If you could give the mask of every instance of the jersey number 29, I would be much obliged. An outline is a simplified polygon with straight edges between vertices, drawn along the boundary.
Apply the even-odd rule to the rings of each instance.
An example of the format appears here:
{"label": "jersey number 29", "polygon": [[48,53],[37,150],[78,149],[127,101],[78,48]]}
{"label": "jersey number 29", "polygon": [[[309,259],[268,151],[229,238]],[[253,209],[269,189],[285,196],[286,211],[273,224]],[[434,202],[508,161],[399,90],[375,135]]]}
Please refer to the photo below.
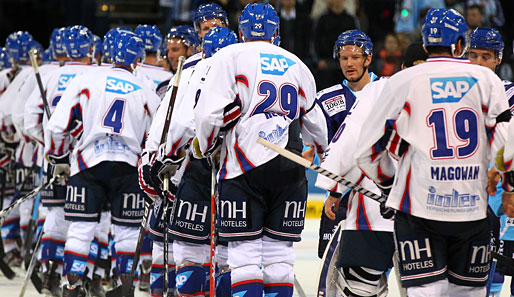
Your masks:
{"label": "jersey number 29", "polygon": [[[298,90],[294,85],[287,83],[282,84],[279,89],[271,81],[261,81],[258,86],[258,94],[265,97],[262,101],[257,104],[252,113],[252,115],[261,113],[272,112],[278,114],[285,115],[293,120],[296,119],[299,110],[298,101]],[[279,103],[277,108],[276,104],[277,100]]]}

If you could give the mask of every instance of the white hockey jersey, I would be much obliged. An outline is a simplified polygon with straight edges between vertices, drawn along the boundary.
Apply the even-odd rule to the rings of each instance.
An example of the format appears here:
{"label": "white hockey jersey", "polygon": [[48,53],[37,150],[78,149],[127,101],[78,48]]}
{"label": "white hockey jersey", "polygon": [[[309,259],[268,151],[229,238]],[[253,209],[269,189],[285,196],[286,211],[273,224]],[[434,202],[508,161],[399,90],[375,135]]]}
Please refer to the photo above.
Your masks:
{"label": "white hockey jersey", "polygon": [[69,136],[76,136],[83,132],[75,144],[70,158],[71,164],[71,176],[103,161],[121,161],[136,166],[144,139],[160,100],[151,89],[138,79],[129,70],[114,67],[110,69],[100,68],[75,78],[66,89],[47,126],[49,135],[45,135],[45,146],[48,155],[63,155],[68,148]]}
{"label": "white hockey jersey", "polygon": [[[97,68],[93,65],[79,62],[68,62],[63,66],[49,73],[42,74],[42,80],[46,93],[46,97],[51,114],[55,111],[57,105],[60,101],[65,90],[74,78]],[[47,116],[44,115],[44,106],[40,91],[36,87],[30,95],[25,105],[24,121],[25,125],[25,129],[30,136],[40,143],[44,143],[44,134],[43,132],[46,127],[48,120]]]}
{"label": "white hockey jersey", "polygon": [[[441,221],[471,221],[485,218],[487,214],[487,172],[490,161],[495,156],[495,148],[501,146],[504,136],[500,135],[500,126],[506,126],[507,122],[497,121],[498,116],[510,112],[501,80],[490,69],[477,65],[471,65],[468,60],[444,57],[431,57],[425,63],[403,70],[389,78],[380,96],[381,104],[377,104],[363,120],[367,124],[362,127],[357,147],[360,152],[357,163],[367,176],[380,183],[380,175],[395,176],[395,180],[386,205],[395,209],[423,218]],[[384,134],[384,126],[387,120],[395,120],[395,128],[399,136],[409,144],[409,148],[400,160],[396,173],[393,167],[378,167],[376,160],[378,152],[374,149],[374,145]]]}
{"label": "white hockey jersey", "polygon": [[140,64],[138,68],[136,69],[137,73],[136,77],[137,76],[141,73],[148,77],[151,80],[152,84],[152,90],[155,91],[160,84],[164,81],[170,79],[172,75],[171,72],[165,71],[163,67],[146,64]]}
{"label": "white hockey jersey", "polygon": [[289,126],[293,120],[300,120],[303,140],[316,145],[318,152],[322,152],[327,147],[327,130],[321,109],[314,102],[316,92],[314,79],[310,71],[300,59],[286,50],[265,42],[257,41],[230,45],[217,52],[210,60],[208,65],[202,76],[197,96],[198,100],[195,111],[196,134],[199,140],[200,147],[204,153],[211,147],[222,126],[231,121],[238,120],[237,124],[225,134],[222,148],[221,159],[220,179],[230,179],[238,176],[273,159],[278,154],[262,145],[256,144],[256,140],[260,137],[282,147],[287,145],[289,133]]}
{"label": "white hockey jersey", "polygon": [[[363,120],[371,111],[375,105],[380,104],[381,98],[378,96],[385,85],[386,79],[381,79],[368,84],[359,92],[355,92],[356,98],[354,103],[342,125],[337,132],[326,150],[325,155],[320,166],[330,171],[343,177],[347,180],[360,185],[366,189],[380,195],[381,193],[375,183],[363,175],[356,162],[356,144],[359,138],[361,127],[367,124]],[[370,198],[356,192],[352,192],[349,199],[344,229],[349,230],[393,231],[393,221],[382,218],[379,203]],[[316,187],[330,191],[336,191],[343,194],[348,188],[323,175],[318,174],[316,183]]]}
{"label": "white hockey jersey", "polygon": [[9,85],[11,81],[10,78],[12,74],[12,70],[11,68],[7,68],[0,71],[0,96],[3,94]]}

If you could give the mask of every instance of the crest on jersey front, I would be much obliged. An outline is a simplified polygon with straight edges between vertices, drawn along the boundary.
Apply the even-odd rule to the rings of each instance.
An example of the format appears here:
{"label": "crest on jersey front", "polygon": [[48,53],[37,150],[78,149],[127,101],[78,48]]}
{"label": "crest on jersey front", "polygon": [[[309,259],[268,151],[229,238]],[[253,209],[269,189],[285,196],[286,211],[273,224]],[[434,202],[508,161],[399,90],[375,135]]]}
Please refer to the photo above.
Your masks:
{"label": "crest on jersey front", "polygon": [[479,79],[472,77],[446,77],[442,78],[430,78],[430,85],[432,97],[433,104],[442,103],[455,103],[460,101],[469,91],[476,83]]}
{"label": "crest on jersey front", "polygon": [[296,62],[282,55],[274,54],[268,54],[260,53],[261,71],[263,74],[280,75],[285,74],[288,69],[292,66],[296,64]]}
{"label": "crest on jersey front", "polygon": [[135,84],[125,80],[114,77],[108,76],[106,82],[106,89],[105,89],[107,92],[111,92],[119,94],[127,94],[135,91],[141,89],[141,87]]}

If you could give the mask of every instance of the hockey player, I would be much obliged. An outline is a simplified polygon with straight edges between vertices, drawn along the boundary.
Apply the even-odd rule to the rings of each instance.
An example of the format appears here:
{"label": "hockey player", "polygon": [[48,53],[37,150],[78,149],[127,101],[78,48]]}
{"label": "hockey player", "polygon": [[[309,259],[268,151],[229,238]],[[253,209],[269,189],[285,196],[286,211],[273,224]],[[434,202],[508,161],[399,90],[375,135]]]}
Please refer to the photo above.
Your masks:
{"label": "hockey player", "polygon": [[[326,119],[328,134],[329,143],[338,129],[348,114],[355,101],[355,93],[361,90],[369,83],[379,78],[373,73],[367,70],[372,61],[373,45],[368,36],[359,30],[349,30],[340,34],[335,43],[334,50],[334,58],[339,60],[342,72],[345,79],[342,83],[328,88],[319,92],[316,96],[316,103],[321,107]],[[338,211],[334,212],[330,209],[332,205],[341,198],[342,194],[328,189],[330,192],[324,207],[328,210],[321,213],[320,236],[318,250],[318,256],[321,258],[331,235],[341,220],[345,218],[346,207],[338,208]],[[348,195],[345,195],[342,206],[348,202]],[[328,219],[326,213],[330,213],[332,215]]]}
{"label": "hockey player", "polygon": [[228,21],[227,14],[218,4],[214,3],[207,3],[199,6],[195,11],[193,18],[194,27],[200,37],[203,39],[206,34],[214,27],[228,27],[229,25]]}
{"label": "hockey player", "polygon": [[[42,240],[42,261],[44,268],[43,289],[54,296],[60,295],[60,277],[63,271],[63,257],[67,231],[70,223],[65,218],[64,204],[66,196],[66,187],[65,182],[52,185],[52,191],[45,191],[42,196],[42,204],[48,208],[48,214],[43,227],[44,233]],[[50,112],[54,112],[64,93],[70,83],[74,78],[92,70],[91,59],[93,36],[89,29],[80,25],[66,28],[63,33],[62,40],[62,46],[69,60],[65,65],[52,72],[43,74],[42,80],[48,101]],[[44,145],[44,135],[48,133],[47,129],[48,117],[44,115],[43,102],[39,88],[33,88],[33,92],[29,97],[25,106],[24,118],[25,128],[32,138]],[[43,165],[44,170],[48,168],[46,161]],[[51,147],[44,147],[45,152]],[[56,48],[60,46],[57,40]],[[45,175],[52,174],[45,172]],[[81,131],[73,131],[78,133]]]}
{"label": "hockey player", "polygon": [[[109,200],[111,208],[116,255],[117,270],[122,282],[126,281],[135,249],[143,205],[137,184],[137,172],[135,167],[141,148],[141,144],[159,100],[151,90],[133,76],[133,71],[144,55],[144,45],[141,39],[131,32],[123,32],[116,40],[113,55],[114,68],[108,69],[100,69],[75,78],[68,87],[48,124],[49,135],[45,135],[45,143],[49,149],[47,154],[56,166],[55,174],[71,173],[65,205],[65,215],[67,220],[71,221],[64,256],[64,273],[68,281],[63,290],[64,296],[76,296],[81,290],[90,244],[104,204]],[[78,135],[75,131],[82,131],[81,137],[77,139],[71,155],[69,149],[70,137]]]}
{"label": "hockey player", "polygon": [[[463,17],[454,9],[430,9],[424,21],[422,28],[423,43],[429,57],[426,63],[401,71],[389,78],[379,96],[384,104],[376,104],[363,121],[367,124],[361,128],[358,144],[357,163],[364,173],[386,192],[390,192],[385,206],[396,209],[394,224],[402,286],[407,288],[408,296],[484,296],[490,265],[489,249],[490,231],[487,215],[487,167],[504,140],[500,127],[507,125],[511,115],[500,79],[486,68],[470,64],[469,60],[459,58],[466,52],[467,26]],[[386,125],[387,120],[393,120],[397,136],[408,143],[408,148],[399,161],[397,170],[387,162],[388,152],[377,150],[374,144],[388,138],[384,129],[376,129]]]}
{"label": "hockey player", "polygon": [[[338,290],[344,296],[384,296],[387,291],[387,285],[385,273],[392,264],[392,255],[394,251],[393,230],[393,221],[384,218],[379,214],[385,210],[376,202],[358,193],[351,192],[349,196],[347,216],[339,243],[338,257],[333,260],[328,253],[324,263],[334,262],[338,270],[332,273],[333,266],[324,271],[320,274],[328,277],[320,280],[319,290],[326,290],[325,294],[329,295]],[[322,166],[331,172],[341,175],[347,180],[360,185],[379,194],[379,190],[372,181],[362,175],[355,162],[355,144],[358,140],[361,127],[367,124],[360,119],[365,118],[374,105],[381,104],[379,95],[387,82],[383,79],[366,85],[362,91],[356,93],[356,100],[328,148]],[[407,48],[402,69],[413,65],[415,61],[424,61],[427,57],[421,43],[414,43]],[[315,186],[325,189],[333,189],[338,192],[344,192],[347,188],[324,176],[319,175]],[[376,147],[391,150],[392,154],[401,155],[406,145],[395,138],[394,145],[377,143]],[[334,204],[336,209],[340,206],[341,201],[328,198],[326,202],[326,206]],[[330,219],[336,217],[329,206],[324,209]]]}
{"label": "hockey player", "polygon": [[147,75],[152,80],[154,85],[153,89],[155,90],[162,82],[171,78],[171,72],[165,71],[163,67],[158,66],[159,57],[160,53],[160,46],[162,41],[162,37],[156,25],[139,25],[134,31],[145,43],[145,61],[140,67],[139,71]]}
{"label": "hockey player", "polygon": [[260,137],[300,154],[302,149],[301,131],[304,142],[318,143],[317,148],[321,150],[327,146],[326,126],[318,124],[323,121],[322,111],[315,103],[315,82],[309,70],[296,56],[272,44],[278,32],[279,18],[270,4],[255,3],[246,5],[239,19],[240,36],[244,43],[232,45],[216,53],[203,74],[197,94],[198,100],[195,109],[196,138],[193,143],[196,154],[207,156],[214,150],[224,122],[233,124],[225,134],[221,149],[220,190],[219,236],[221,241],[228,241],[228,261],[231,271],[232,296],[261,296],[268,293],[277,296],[293,296],[293,273],[294,257],[293,242],[299,241],[303,227],[307,194],[305,170],[255,142]]}
{"label": "hockey player", "polygon": [[[174,217],[174,221],[170,223],[169,230],[173,243],[174,259],[177,266],[177,290],[180,295],[190,295],[205,294],[209,288],[201,281],[205,279],[205,268],[209,268],[209,243],[210,221],[206,215],[210,213],[211,165],[205,160],[200,160],[193,158],[189,155],[186,162],[187,166],[183,173],[177,174],[172,179],[180,182],[176,196],[178,203]],[[237,42],[237,36],[231,30],[221,27],[214,27],[204,37],[203,60],[197,63],[195,67],[190,67],[184,71],[171,122],[164,155],[160,150],[151,170],[158,174],[171,169],[167,167],[178,167],[184,160],[184,156],[189,153],[185,146],[189,144],[194,136],[194,118],[193,111],[196,95],[201,82],[201,77],[209,63],[209,58],[221,48]],[[185,210],[191,206],[200,215],[192,217],[187,215]],[[225,288],[225,292],[217,292],[224,296],[230,295],[230,290]],[[230,277],[227,273],[222,277]],[[154,186],[160,189],[160,184]],[[225,280],[224,284],[231,283]],[[224,286],[216,286],[221,289]],[[227,272],[226,268],[223,272]]]}
{"label": "hockey player", "polygon": [[[470,48],[466,54],[471,63],[480,65],[488,68],[495,72],[502,60],[504,45],[501,35],[496,29],[479,27],[470,32]],[[491,196],[489,199],[489,204],[494,214],[490,215],[491,226],[496,229],[492,232],[494,239],[492,243],[497,252],[510,257],[514,248],[514,237],[508,223],[508,218],[501,210],[501,198],[504,191],[499,184],[498,188],[495,183],[488,185]],[[494,296],[499,295],[504,279],[504,275],[514,275],[514,270],[499,261],[495,269],[493,279],[488,280],[491,284],[491,294]],[[507,98],[512,112],[514,103],[514,83],[507,81],[503,81]],[[500,176],[493,167],[489,173],[492,176]],[[511,281],[511,294],[514,293],[513,283]],[[496,192],[497,188],[500,189]]]}
{"label": "hockey player", "polygon": [[[16,130],[13,124],[12,117],[12,110],[13,106],[12,102],[16,99],[21,87],[33,72],[30,66],[29,51],[37,46],[36,42],[28,32],[19,31],[9,35],[6,41],[6,47],[15,64],[14,77],[12,81],[0,98],[0,118],[2,130],[0,134],[1,140],[10,157],[10,162],[14,162],[14,179],[11,185],[7,186],[15,189],[14,196],[10,195],[6,195],[6,199],[3,201],[5,206],[9,205],[12,200],[16,197],[24,194],[32,190],[33,186],[32,179],[32,171],[34,146],[22,131]],[[8,259],[5,261],[8,263],[13,260],[19,265],[20,255],[18,245],[21,241],[20,235],[19,208],[17,208],[8,215],[2,227],[4,239],[4,246]]]}

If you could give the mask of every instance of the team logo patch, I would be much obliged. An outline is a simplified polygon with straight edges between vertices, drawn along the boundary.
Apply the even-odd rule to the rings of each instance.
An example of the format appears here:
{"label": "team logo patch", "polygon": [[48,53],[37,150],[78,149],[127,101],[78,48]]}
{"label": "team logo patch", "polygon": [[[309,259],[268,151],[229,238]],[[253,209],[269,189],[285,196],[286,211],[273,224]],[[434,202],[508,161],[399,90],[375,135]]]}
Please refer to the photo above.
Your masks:
{"label": "team logo patch", "polygon": [[338,113],[338,112],[346,110],[346,104],[344,95],[339,95],[341,96],[336,96],[326,100],[322,102],[323,107],[325,111],[330,115],[328,116],[332,116]]}
{"label": "team logo patch", "polygon": [[106,89],[104,89],[108,92],[111,92],[119,94],[127,94],[135,91],[141,89],[141,87],[128,81],[113,77],[108,76],[106,82]]}
{"label": "team logo patch", "polygon": [[445,78],[430,78],[430,82],[433,104],[441,103],[454,103],[459,102],[476,83],[478,79],[471,77],[447,77]]}
{"label": "team logo patch", "polygon": [[76,75],[77,74],[61,74],[59,77],[58,82],[58,86],[57,90],[60,91],[65,91],[69,83]]}
{"label": "team logo patch", "polygon": [[277,143],[281,140],[283,136],[287,131],[286,127],[284,127],[284,128],[278,125],[276,125],[276,129],[273,129],[270,134],[264,131],[259,131],[259,137],[264,139],[272,143]]}
{"label": "team logo patch", "polygon": [[262,74],[281,75],[285,74],[288,68],[296,64],[296,62],[282,55],[268,54],[260,53],[261,69]]}

